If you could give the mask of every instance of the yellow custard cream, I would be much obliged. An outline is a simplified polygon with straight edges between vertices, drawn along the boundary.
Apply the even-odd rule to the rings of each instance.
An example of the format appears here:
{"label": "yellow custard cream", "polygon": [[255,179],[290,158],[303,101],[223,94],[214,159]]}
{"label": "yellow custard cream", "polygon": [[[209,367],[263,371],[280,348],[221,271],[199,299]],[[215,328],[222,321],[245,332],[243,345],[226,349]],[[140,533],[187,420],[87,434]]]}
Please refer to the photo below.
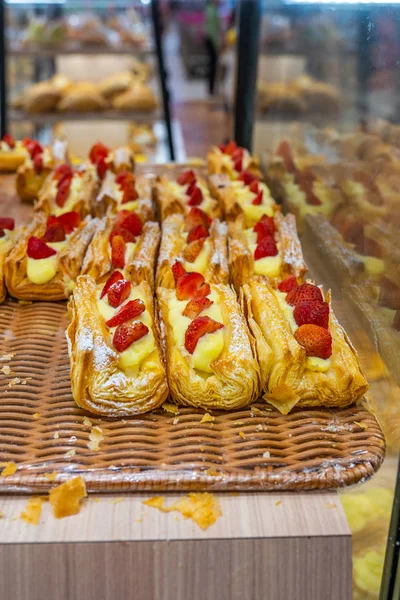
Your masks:
{"label": "yellow custard cream", "polygon": [[[279,277],[282,266],[282,259],[279,250],[279,244],[277,244],[278,248],[278,254],[275,256],[268,256],[254,261],[254,271],[256,274],[265,275],[271,278]],[[245,235],[247,239],[247,244],[252,255],[254,258],[254,252],[257,246],[257,235],[252,228],[245,230]]]}
{"label": "yellow custard cream", "polygon": [[0,238],[0,246],[6,242],[10,240],[11,235],[9,234],[13,233],[9,230],[5,229],[3,230],[5,234],[4,236]]}
{"label": "yellow custard cream", "polygon": [[210,238],[206,238],[204,245],[194,262],[184,261],[183,265],[186,271],[196,272],[200,273],[204,275],[211,257],[212,251],[212,243]]}
{"label": "yellow custard cream", "polygon": [[67,240],[62,242],[48,243],[47,245],[57,251],[57,254],[47,258],[39,259],[27,258],[27,275],[30,281],[37,285],[41,285],[47,283],[56,275],[57,271],[58,254],[66,244]]}
{"label": "yellow custard cream", "polygon": [[[222,351],[224,346],[224,334],[222,329],[210,334],[206,334],[199,339],[193,354],[191,355],[185,350],[185,333],[192,320],[182,315],[183,312],[189,300],[181,301],[176,299],[175,292],[171,292],[169,303],[169,321],[173,329],[174,341],[184,356],[188,357],[193,368],[204,373],[213,373],[212,362],[218,358]],[[208,316],[219,323],[223,323],[221,310],[218,304],[219,300],[218,292],[212,291],[208,297],[213,303],[210,307],[201,312],[198,316]]]}
{"label": "yellow custard cream", "polygon": [[377,276],[382,274],[385,270],[385,264],[383,260],[372,256],[366,256],[357,254],[358,258],[362,260],[369,275],[373,276]]}
{"label": "yellow custard cream", "polygon": [[[134,342],[124,351],[119,354],[119,367],[129,375],[134,376],[140,368],[151,368],[153,362],[151,355],[156,348],[153,330],[153,323],[147,308],[147,299],[140,289],[133,288],[128,299],[117,308],[113,308],[108,302],[107,295],[100,299],[103,286],[98,289],[98,298],[97,305],[100,313],[106,321],[113,317],[127,302],[137,299],[142,300],[146,306],[146,310],[135,319],[135,321],[140,321],[148,327],[149,331],[146,335]],[[112,340],[116,327],[108,329]]]}
{"label": "yellow custard cream", "polygon": [[265,184],[259,182],[258,189],[263,192],[262,201],[261,205],[253,205],[252,203],[258,194],[251,191],[247,185],[246,187],[242,181],[234,181],[231,185],[235,192],[235,200],[241,207],[249,224],[254,224],[258,222],[263,215],[272,216],[274,215],[274,210],[275,202],[272,197],[268,188]]}
{"label": "yellow custard cream", "polygon": [[322,204],[320,205],[316,205],[308,204],[307,201],[306,194],[301,189],[293,180],[293,176],[288,176],[284,183],[285,194],[291,203],[296,206],[302,218],[307,214],[322,214],[328,217],[331,213],[333,208],[330,200],[329,193],[326,187],[323,183],[316,181],[313,184],[313,193],[321,200]]}
{"label": "yellow custard cream", "polygon": [[129,265],[133,261],[135,250],[137,245],[137,241],[135,242],[127,242],[126,244],[125,257],[125,265]]}

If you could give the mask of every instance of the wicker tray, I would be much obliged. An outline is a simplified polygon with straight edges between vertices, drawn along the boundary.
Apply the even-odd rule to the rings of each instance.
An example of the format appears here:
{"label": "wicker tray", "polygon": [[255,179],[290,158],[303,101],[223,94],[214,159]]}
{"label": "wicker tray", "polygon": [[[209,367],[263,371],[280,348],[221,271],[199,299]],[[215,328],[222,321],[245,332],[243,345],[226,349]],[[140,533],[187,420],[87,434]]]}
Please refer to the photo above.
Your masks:
{"label": "wicker tray", "polygon": [[[294,490],[327,489],[353,484],[371,476],[379,468],[384,456],[384,437],[374,417],[363,408],[354,407],[344,410],[298,410],[285,417],[263,403],[233,413],[213,412],[214,422],[199,423],[205,412],[189,408],[180,410],[178,415],[161,410],[135,419],[116,420],[95,418],[76,407],[71,396],[67,347],[64,333],[67,321],[66,303],[39,303],[23,305],[10,301],[0,307],[0,415],[0,462],[14,461],[19,467],[14,475],[0,478],[0,491],[42,491],[54,486],[44,475],[56,469],[58,483],[76,474],[81,474],[89,490],[99,492],[138,490]],[[84,424],[85,416],[102,429],[103,438],[98,451],[92,451],[87,447],[91,427]]]}

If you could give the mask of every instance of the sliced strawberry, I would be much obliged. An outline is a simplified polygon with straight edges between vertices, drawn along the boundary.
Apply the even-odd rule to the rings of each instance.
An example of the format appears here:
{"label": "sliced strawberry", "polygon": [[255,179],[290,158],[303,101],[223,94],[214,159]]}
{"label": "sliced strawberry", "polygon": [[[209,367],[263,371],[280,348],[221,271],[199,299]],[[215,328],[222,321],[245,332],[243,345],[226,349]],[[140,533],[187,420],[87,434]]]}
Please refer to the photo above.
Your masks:
{"label": "sliced strawberry", "polygon": [[139,197],[139,195],[135,188],[134,184],[129,184],[124,187],[123,191],[122,204],[133,201],[137,200]]}
{"label": "sliced strawberry", "polygon": [[129,183],[135,183],[135,178],[132,172],[128,171],[121,171],[116,177],[116,183],[122,187]]}
{"label": "sliced strawberry", "polygon": [[257,245],[254,254],[254,260],[258,260],[265,257],[276,256],[278,253],[278,249],[275,241],[273,237],[264,237]]}
{"label": "sliced strawberry", "polygon": [[231,140],[225,145],[223,150],[222,150],[224,154],[232,155],[238,147],[235,141],[233,140]]}
{"label": "sliced strawberry", "polygon": [[246,171],[242,171],[238,177],[238,180],[243,181],[245,185],[249,185],[253,183],[254,182],[258,182],[259,178],[254,174],[249,171],[245,170]]}
{"label": "sliced strawberry", "polygon": [[14,230],[15,224],[15,222],[13,218],[10,218],[0,217],[0,226],[2,229],[13,230]]}
{"label": "sliced strawberry", "polygon": [[121,305],[129,296],[131,292],[132,286],[130,282],[126,279],[122,279],[117,281],[111,285],[107,293],[108,301],[110,305],[115,308]]}
{"label": "sliced strawberry", "polygon": [[282,140],[278,146],[276,150],[276,155],[282,158],[286,168],[289,173],[295,174],[297,171],[296,167],[294,163],[291,147],[287,140]]}
{"label": "sliced strawberry", "polygon": [[244,155],[244,149],[241,147],[237,147],[232,154],[232,158],[234,161],[239,159],[243,159]]}
{"label": "sliced strawberry", "polygon": [[214,303],[206,297],[200,297],[198,298],[194,298],[189,301],[182,313],[182,315],[191,319],[195,319],[202,311],[210,307]]}
{"label": "sliced strawberry", "polygon": [[193,170],[185,170],[187,171],[182,172],[177,179],[177,183],[180,185],[188,185],[190,184],[194,181],[196,181],[196,176]]}
{"label": "sliced strawberry", "polygon": [[313,324],[327,329],[329,322],[329,304],[325,302],[315,301],[303,301],[296,303],[294,310],[294,317],[298,326],[305,324]]}
{"label": "sliced strawberry", "polygon": [[36,155],[33,160],[33,167],[36,173],[40,174],[43,168],[43,155],[41,154],[36,154]]}
{"label": "sliced strawberry", "polygon": [[205,238],[201,238],[190,243],[186,245],[183,251],[183,257],[186,262],[192,263],[196,260],[200,253],[203,247],[205,242]]}
{"label": "sliced strawberry", "polygon": [[40,259],[47,258],[56,254],[57,254],[56,250],[50,247],[44,242],[40,239],[34,236],[31,236],[28,241],[27,250],[27,254],[29,258],[36,259]]}
{"label": "sliced strawberry", "polygon": [[55,200],[56,204],[60,207],[63,207],[65,204],[69,195],[70,189],[70,183],[69,181],[69,185],[65,185],[60,187],[57,191]]}
{"label": "sliced strawberry", "polygon": [[64,163],[64,164],[59,165],[55,170],[53,174],[53,179],[55,180],[59,180],[63,178],[63,177],[67,175],[71,178],[72,178],[73,174],[73,172],[71,168],[68,164]]}
{"label": "sliced strawberry", "polygon": [[192,355],[194,351],[200,338],[209,333],[212,333],[224,327],[224,325],[214,320],[207,316],[201,316],[194,319],[189,325],[186,331],[185,336],[185,347],[187,351]]}
{"label": "sliced strawberry", "polygon": [[187,242],[188,244],[196,240],[198,240],[202,238],[206,238],[209,236],[209,232],[207,228],[202,225],[198,225],[189,231],[187,238]]}
{"label": "sliced strawberry", "polygon": [[143,225],[142,221],[138,215],[134,212],[130,212],[125,210],[122,210],[117,213],[114,223],[114,227],[121,227],[131,232],[134,236],[138,236],[142,233]]}
{"label": "sliced strawberry", "polygon": [[117,235],[112,238],[111,243],[111,258],[112,264],[114,268],[124,268],[125,264],[125,257],[126,243],[121,235]]}
{"label": "sliced strawberry", "polygon": [[116,236],[121,236],[125,242],[126,243],[133,243],[136,241],[136,237],[129,231],[126,229],[119,226],[117,227],[114,226],[110,234],[110,243],[112,243],[113,238]]}
{"label": "sliced strawberry", "polygon": [[0,238],[4,237],[6,235],[4,229],[3,230],[0,226]]}
{"label": "sliced strawberry", "polygon": [[194,272],[190,272],[180,277],[176,285],[176,296],[178,300],[188,300],[192,298],[206,296],[211,293],[210,285],[205,282],[204,276],[199,273]]}
{"label": "sliced strawberry", "polygon": [[234,170],[240,173],[242,171],[243,165],[243,158],[239,158],[235,160],[233,164],[234,168]]}
{"label": "sliced strawberry", "polygon": [[109,148],[100,142],[96,142],[92,147],[89,153],[89,157],[90,161],[94,164],[101,158],[103,158],[103,159],[107,157],[109,153]]}
{"label": "sliced strawberry", "polygon": [[61,223],[54,223],[47,225],[45,234],[41,238],[43,242],[48,243],[52,243],[64,241],[66,239],[64,227]]}
{"label": "sliced strawberry", "polygon": [[288,293],[293,290],[295,290],[298,286],[297,280],[295,276],[291,275],[289,276],[279,283],[278,288],[281,292]]}
{"label": "sliced strawberry", "polygon": [[135,299],[128,302],[123,306],[120,309],[113,317],[106,321],[106,325],[109,327],[115,327],[124,323],[137,317],[145,311],[145,306],[142,300],[138,299]]}
{"label": "sliced strawberry", "polygon": [[10,134],[5,134],[3,137],[3,141],[12,149],[16,148],[15,147],[15,141],[14,137]]}
{"label": "sliced strawberry", "polygon": [[305,348],[307,356],[317,357],[323,359],[328,359],[332,353],[332,337],[329,331],[326,329],[313,324],[303,324],[296,330],[294,335],[297,342]]}
{"label": "sliced strawberry", "polygon": [[316,178],[310,169],[303,169],[303,171],[297,171],[296,176],[296,181],[303,192],[305,193],[306,197],[307,204],[312,205],[321,205],[322,203],[319,199],[314,193],[313,189],[313,185]]}
{"label": "sliced strawberry", "polygon": [[52,224],[50,223],[56,222],[61,223],[67,235],[73,231],[73,230],[79,226],[81,221],[79,214],[75,211],[70,211],[60,215],[56,217],[52,215],[47,218],[47,224]]}
{"label": "sliced strawberry", "polygon": [[100,298],[101,299],[107,294],[111,286],[116,283],[116,282],[124,279],[123,275],[118,271],[114,271],[110,276],[106,282],[101,293]]}
{"label": "sliced strawberry", "polygon": [[35,140],[34,140],[27,138],[27,139],[23,141],[23,143],[30,155],[32,159],[33,160],[37,154],[41,154],[43,151],[43,149],[40,143]]}
{"label": "sliced strawberry", "polygon": [[122,352],[128,348],[131,344],[148,334],[149,330],[147,326],[140,321],[136,321],[132,323],[126,323],[119,326],[116,330],[113,337],[113,342],[114,346],[118,352]]}
{"label": "sliced strawberry", "polygon": [[203,194],[200,188],[196,186],[193,191],[187,203],[190,206],[197,206],[202,203],[203,199]]}
{"label": "sliced strawberry", "polygon": [[197,207],[192,207],[189,212],[185,218],[185,222],[184,231],[190,232],[195,226],[202,225],[209,230],[212,220],[204,211]]}
{"label": "sliced strawberry", "polygon": [[191,196],[193,192],[196,187],[196,180],[194,180],[187,186],[185,194],[190,197]]}
{"label": "sliced strawberry", "polygon": [[256,179],[250,183],[249,188],[252,193],[258,194],[259,192],[259,181]]}
{"label": "sliced strawberry", "polygon": [[287,303],[294,306],[298,302],[315,300],[323,302],[323,298],[321,290],[315,284],[304,283],[295,289],[289,292],[285,299]]}
{"label": "sliced strawberry", "polygon": [[252,204],[255,205],[260,205],[262,204],[263,196],[263,192],[261,189],[257,194],[255,198],[253,199]]}
{"label": "sliced strawberry", "polygon": [[177,261],[175,261],[171,268],[174,277],[175,285],[176,287],[178,282],[185,274],[186,276],[186,271],[183,266],[181,262]]}
{"label": "sliced strawberry", "polygon": [[273,237],[275,233],[276,229],[275,224],[273,217],[270,217],[264,214],[258,223],[254,226],[253,231],[257,233],[257,244],[266,237]]}
{"label": "sliced strawberry", "polygon": [[108,164],[105,160],[105,158],[101,157],[96,162],[96,170],[98,175],[100,179],[103,179],[108,169]]}

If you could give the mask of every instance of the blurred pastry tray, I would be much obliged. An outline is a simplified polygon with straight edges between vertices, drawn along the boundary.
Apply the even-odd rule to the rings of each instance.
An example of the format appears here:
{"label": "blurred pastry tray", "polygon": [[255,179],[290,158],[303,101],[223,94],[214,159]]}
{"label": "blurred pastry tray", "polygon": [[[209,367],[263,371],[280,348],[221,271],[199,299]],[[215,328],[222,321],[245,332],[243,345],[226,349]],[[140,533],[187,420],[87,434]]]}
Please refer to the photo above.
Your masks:
{"label": "blurred pastry tray", "polygon": [[[316,409],[295,410],[286,417],[262,402],[234,412],[212,411],[212,420],[203,420],[204,411],[181,407],[176,415],[163,409],[135,418],[108,419],[95,417],[78,408],[72,399],[69,374],[69,362],[65,332],[68,317],[66,303],[39,302],[30,304],[7,301],[0,309],[0,463],[13,462],[18,466],[14,475],[0,477],[0,492],[43,492],[55,484],[44,475],[56,471],[56,484],[76,475],[82,475],[90,492],[105,492],[195,490],[249,491],[254,490],[325,490],[351,485],[371,477],[383,461],[385,449],[384,437],[374,416],[363,408],[354,406],[340,410]],[[95,452],[88,447],[93,426],[98,426],[99,449]]]}
{"label": "blurred pastry tray", "polygon": [[113,109],[84,112],[73,111],[38,113],[28,113],[21,110],[9,109],[9,117],[11,121],[27,121],[39,125],[48,125],[64,121],[85,121],[120,120],[135,121],[135,123],[152,123],[161,119],[162,115],[161,110],[157,109],[152,111],[122,111]]}

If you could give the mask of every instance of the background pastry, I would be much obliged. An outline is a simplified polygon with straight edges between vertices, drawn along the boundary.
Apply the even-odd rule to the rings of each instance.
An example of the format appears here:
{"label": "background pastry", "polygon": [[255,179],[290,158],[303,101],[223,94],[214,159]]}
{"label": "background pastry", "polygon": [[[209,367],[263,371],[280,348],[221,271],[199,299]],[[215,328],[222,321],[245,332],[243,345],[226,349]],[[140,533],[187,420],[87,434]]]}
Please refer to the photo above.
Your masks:
{"label": "background pastry", "polygon": [[121,210],[138,213],[143,222],[154,218],[154,213],[152,199],[152,194],[151,179],[143,176],[136,176],[130,171],[122,171],[116,174],[108,170],[105,176],[100,190],[93,202],[92,207],[94,214],[101,216],[107,213],[115,213]]}
{"label": "background pastry", "polygon": [[244,148],[237,146],[236,142],[230,141],[228,144],[217,147],[213,147],[207,156],[207,162],[209,174],[211,175],[220,173],[228,175],[232,179],[237,179],[242,172],[247,171],[252,173],[261,179],[262,175],[259,169],[259,162]]}

